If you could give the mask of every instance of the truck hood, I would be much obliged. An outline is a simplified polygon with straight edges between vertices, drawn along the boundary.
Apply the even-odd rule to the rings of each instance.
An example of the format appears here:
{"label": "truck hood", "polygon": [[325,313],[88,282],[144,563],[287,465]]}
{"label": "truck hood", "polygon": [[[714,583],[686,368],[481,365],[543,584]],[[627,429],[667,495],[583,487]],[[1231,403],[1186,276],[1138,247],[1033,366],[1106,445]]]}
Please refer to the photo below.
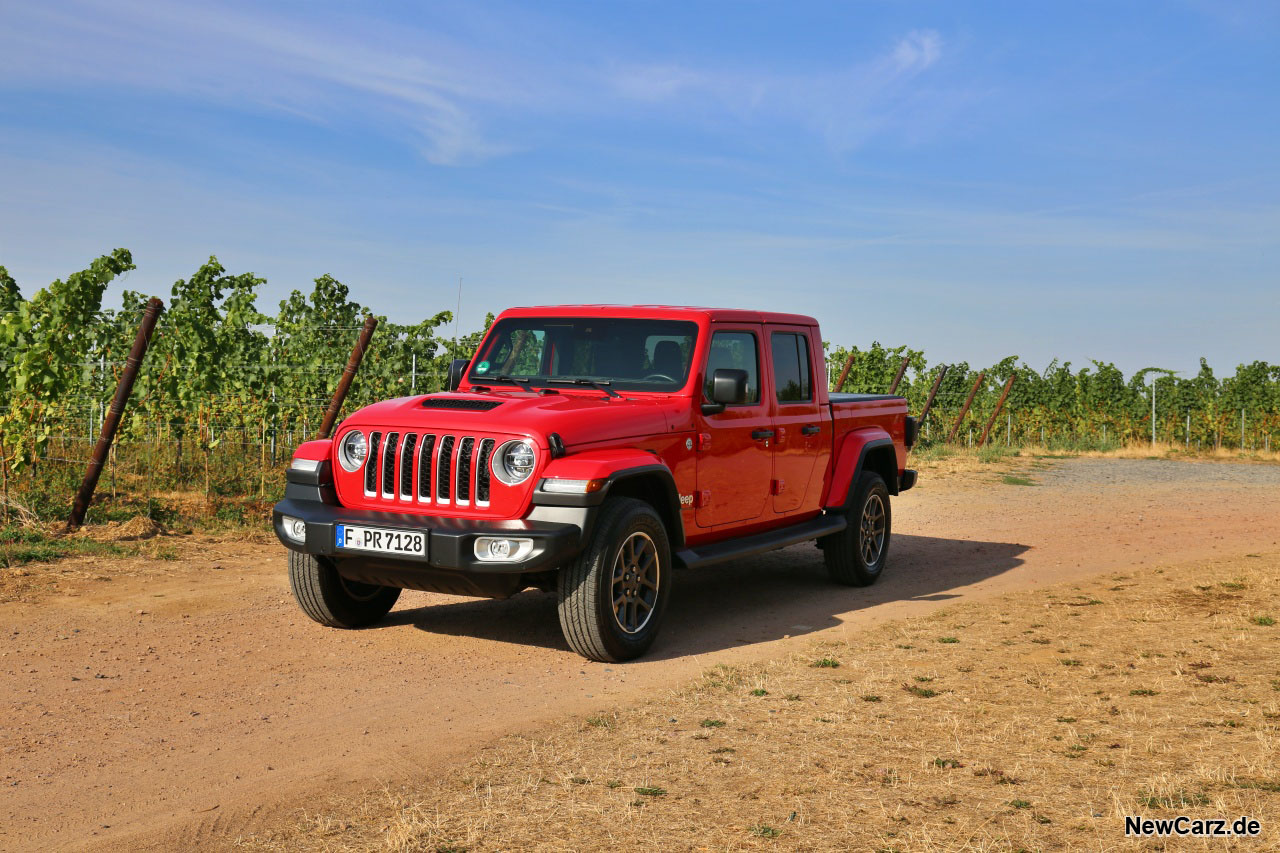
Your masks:
{"label": "truck hood", "polygon": [[529,437],[545,448],[549,434],[558,433],[567,446],[623,439],[634,436],[655,436],[677,428],[680,414],[688,408],[688,401],[682,398],[651,395],[605,399],[601,396],[575,392],[543,395],[522,392],[470,393],[460,392],[425,395],[387,400],[356,411],[343,422],[342,428],[360,427],[395,428],[403,431],[502,434]]}

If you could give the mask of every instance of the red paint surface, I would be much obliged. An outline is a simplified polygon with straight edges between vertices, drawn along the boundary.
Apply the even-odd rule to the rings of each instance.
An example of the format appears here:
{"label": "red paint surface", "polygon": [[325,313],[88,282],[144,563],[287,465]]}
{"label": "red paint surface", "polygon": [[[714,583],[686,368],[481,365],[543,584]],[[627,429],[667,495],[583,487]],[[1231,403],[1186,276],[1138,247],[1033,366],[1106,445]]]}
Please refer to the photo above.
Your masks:
{"label": "red paint surface", "polygon": [[[446,504],[399,498],[400,467],[396,460],[396,497],[365,496],[363,471],[352,473],[333,465],[339,500],[346,506],[432,515],[512,519],[529,513],[533,488],[543,476],[594,480],[626,468],[662,463],[671,471],[680,494],[688,544],[695,545],[792,524],[844,500],[861,446],[878,436],[893,440],[900,472],[905,464],[903,399],[829,404],[819,327],[814,319],[792,314],[701,308],[584,305],[511,309],[500,316],[578,316],[686,320],[699,326],[690,377],[683,388],[670,393],[628,391],[613,399],[589,387],[560,387],[559,393],[541,394],[497,387],[482,391],[464,382],[459,391],[431,396],[501,402],[488,412],[422,408],[423,396],[387,400],[357,411],[340,424],[333,441],[340,441],[350,430],[455,434],[454,463],[463,437],[494,438],[495,448],[510,439],[526,438],[535,447],[538,459],[534,474],[518,486],[508,487],[492,476],[490,506]],[[707,352],[715,330],[753,331],[760,342],[760,400],[757,404],[729,407],[720,414],[701,413]],[[810,402],[778,403],[769,342],[772,331],[798,332],[808,337],[813,394]],[[332,442],[314,441],[301,445],[295,455],[310,459],[328,459]],[[552,461],[547,436],[558,432],[568,453]],[[753,430],[776,430],[768,442],[751,436]],[[818,426],[816,435],[803,435],[805,426]],[[772,495],[776,479],[787,485]],[[417,465],[412,488],[417,493]]]}

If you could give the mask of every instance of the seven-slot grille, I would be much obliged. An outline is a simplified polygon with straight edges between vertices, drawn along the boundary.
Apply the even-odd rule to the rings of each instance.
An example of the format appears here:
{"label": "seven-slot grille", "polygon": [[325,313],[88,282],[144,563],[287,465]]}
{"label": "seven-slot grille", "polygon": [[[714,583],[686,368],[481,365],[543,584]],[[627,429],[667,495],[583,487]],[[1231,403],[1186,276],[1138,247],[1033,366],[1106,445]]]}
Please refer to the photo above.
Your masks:
{"label": "seven-slot grille", "polygon": [[373,431],[369,437],[369,453],[364,472],[364,493],[366,497],[389,501],[429,504],[485,507],[489,505],[491,482],[490,460],[497,443],[495,439],[462,435],[384,431]]}

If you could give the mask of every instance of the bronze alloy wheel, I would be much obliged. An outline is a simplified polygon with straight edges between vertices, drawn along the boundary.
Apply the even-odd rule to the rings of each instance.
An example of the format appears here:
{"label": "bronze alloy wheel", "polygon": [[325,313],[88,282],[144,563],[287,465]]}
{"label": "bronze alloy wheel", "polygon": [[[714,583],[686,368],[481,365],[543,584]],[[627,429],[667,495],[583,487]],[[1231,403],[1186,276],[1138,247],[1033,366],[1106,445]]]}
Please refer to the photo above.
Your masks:
{"label": "bronze alloy wheel", "polygon": [[611,594],[614,617],[619,628],[627,634],[636,634],[642,631],[650,621],[658,599],[661,567],[657,548],[653,540],[647,533],[638,531],[631,534],[622,544],[618,551],[613,565]]}
{"label": "bronze alloy wheel", "polygon": [[865,502],[861,518],[861,547],[864,564],[869,566],[877,564],[883,550],[886,532],[886,516],[884,500],[879,493],[871,492]]}

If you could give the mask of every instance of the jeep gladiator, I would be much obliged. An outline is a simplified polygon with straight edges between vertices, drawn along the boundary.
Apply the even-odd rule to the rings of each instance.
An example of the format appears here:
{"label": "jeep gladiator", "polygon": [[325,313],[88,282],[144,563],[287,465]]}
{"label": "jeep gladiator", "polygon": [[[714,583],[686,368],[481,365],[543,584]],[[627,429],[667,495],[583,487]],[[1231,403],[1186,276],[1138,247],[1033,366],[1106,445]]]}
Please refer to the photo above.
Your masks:
{"label": "jeep gladiator", "polygon": [[580,305],[510,309],[496,319],[470,361],[454,360],[445,392],[383,401],[356,411],[327,439],[302,443],[288,468],[285,496],[273,509],[273,528],[288,552],[292,592],[305,614],[325,626],[356,629],[384,618],[404,588],[502,599],[530,587],[557,592],[560,624],[569,647],[591,660],[618,661],[640,656],[653,644],[668,606],[675,569],[697,569],[808,541],[817,542],[832,580],[845,585],[871,585],[885,569],[891,534],[890,498],[914,486],[917,474],[905,465],[917,428],[900,396],[828,393],[821,335],[815,319],[794,314],[686,307]]}

